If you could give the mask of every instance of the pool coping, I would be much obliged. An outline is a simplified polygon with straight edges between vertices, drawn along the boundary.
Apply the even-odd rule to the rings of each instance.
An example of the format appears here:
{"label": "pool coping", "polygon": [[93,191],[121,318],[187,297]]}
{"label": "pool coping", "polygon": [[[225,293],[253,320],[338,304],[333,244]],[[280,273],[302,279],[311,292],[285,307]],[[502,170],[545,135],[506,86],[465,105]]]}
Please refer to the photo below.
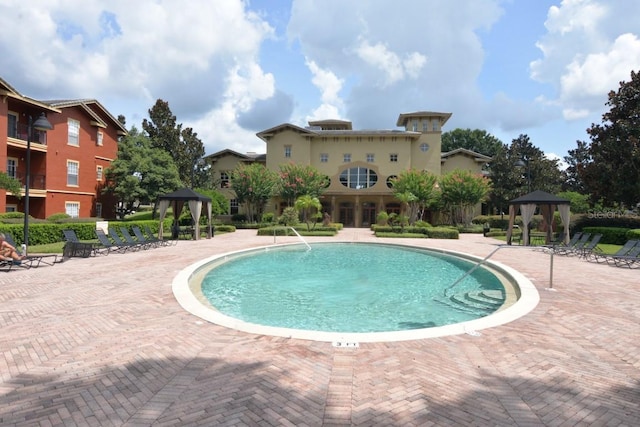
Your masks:
{"label": "pool coping", "polygon": [[521,273],[514,269],[501,263],[461,252],[436,248],[427,248],[405,244],[366,242],[370,244],[379,244],[415,248],[453,255],[474,261],[495,269],[510,278],[519,297],[513,305],[481,318],[454,324],[429,328],[384,332],[352,333],[317,331],[267,326],[247,322],[222,314],[209,304],[198,289],[193,289],[191,283],[193,278],[202,272],[202,268],[210,263],[226,257],[278,247],[300,245],[300,243],[274,244],[239,250],[212,256],[192,264],[180,271],[174,278],[172,284],[172,293],[182,308],[203,320],[225,327],[248,333],[323,342],[331,342],[337,346],[361,343],[390,342],[416,340],[464,334],[479,335],[481,330],[506,324],[526,315],[536,307],[541,299],[533,283]]}

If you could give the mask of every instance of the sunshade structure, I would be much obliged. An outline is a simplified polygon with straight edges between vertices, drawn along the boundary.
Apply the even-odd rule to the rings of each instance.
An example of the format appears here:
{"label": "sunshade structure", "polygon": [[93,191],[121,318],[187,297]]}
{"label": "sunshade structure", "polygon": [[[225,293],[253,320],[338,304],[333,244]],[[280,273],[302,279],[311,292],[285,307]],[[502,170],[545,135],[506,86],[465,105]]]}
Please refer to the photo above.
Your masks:
{"label": "sunshade structure", "polygon": [[199,220],[204,206],[208,218],[207,225],[208,229],[207,238],[212,238],[212,230],[211,223],[212,211],[211,198],[200,194],[188,188],[183,188],[159,197],[160,224],[159,227],[159,238],[162,239],[163,235],[163,221],[169,206],[173,206],[174,220],[172,231],[172,237],[177,238],[178,220],[185,203],[188,203],[194,224],[194,239],[199,239],[200,235],[200,229]]}
{"label": "sunshade structure", "polygon": [[537,190],[530,193],[509,201],[509,223],[507,233],[507,244],[511,244],[512,234],[514,224],[517,212],[519,207],[523,224],[523,244],[528,246],[530,242],[529,235],[529,224],[533,216],[537,206],[539,206],[542,215],[547,225],[548,225],[545,240],[546,244],[550,244],[552,240],[552,232],[553,215],[557,207],[560,213],[561,219],[564,229],[563,240],[566,244],[569,240],[570,201],[540,190]]}

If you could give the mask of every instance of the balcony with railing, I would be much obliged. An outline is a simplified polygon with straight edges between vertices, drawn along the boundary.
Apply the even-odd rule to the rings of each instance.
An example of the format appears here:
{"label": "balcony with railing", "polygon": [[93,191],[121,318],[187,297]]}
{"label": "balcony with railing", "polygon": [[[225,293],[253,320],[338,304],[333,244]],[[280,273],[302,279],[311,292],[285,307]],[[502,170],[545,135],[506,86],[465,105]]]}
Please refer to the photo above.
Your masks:
{"label": "balcony with railing", "polygon": [[[28,138],[28,124],[18,124],[14,126],[9,126],[8,133],[8,137],[24,141],[26,142]],[[47,144],[47,135],[46,131],[41,131],[33,129],[32,135],[31,142],[40,144],[45,145]]]}
{"label": "balcony with railing", "polygon": [[[46,190],[46,178],[44,174],[30,174],[29,177],[30,184],[29,187],[30,190]],[[16,177],[20,182],[24,189],[25,181],[25,174],[20,172]]]}

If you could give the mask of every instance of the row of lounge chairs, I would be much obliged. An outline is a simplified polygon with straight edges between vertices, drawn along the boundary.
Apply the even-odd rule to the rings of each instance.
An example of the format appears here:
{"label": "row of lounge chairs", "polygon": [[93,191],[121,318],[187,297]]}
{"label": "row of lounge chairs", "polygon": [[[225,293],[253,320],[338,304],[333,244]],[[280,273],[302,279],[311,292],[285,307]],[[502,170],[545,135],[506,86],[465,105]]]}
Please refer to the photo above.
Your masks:
{"label": "row of lounge chairs", "polygon": [[640,240],[629,240],[614,254],[606,254],[597,246],[603,236],[599,233],[592,236],[590,233],[576,233],[566,245],[559,245],[550,247],[554,253],[559,255],[578,256],[590,261],[601,263],[605,262],[610,265],[620,267],[640,267]]}
{"label": "row of lounge chairs", "polygon": [[107,233],[101,229],[96,229],[95,234],[99,244],[82,242],[78,238],[74,230],[69,229],[63,231],[66,242],[64,251],[66,257],[80,256],[84,257],[102,255],[107,255],[110,253],[123,253],[130,252],[175,244],[175,242],[170,240],[161,240],[157,238],[148,226],[144,226],[144,230],[137,226],[131,228],[133,236],[127,227],[119,227],[119,233],[113,228],[109,228]]}

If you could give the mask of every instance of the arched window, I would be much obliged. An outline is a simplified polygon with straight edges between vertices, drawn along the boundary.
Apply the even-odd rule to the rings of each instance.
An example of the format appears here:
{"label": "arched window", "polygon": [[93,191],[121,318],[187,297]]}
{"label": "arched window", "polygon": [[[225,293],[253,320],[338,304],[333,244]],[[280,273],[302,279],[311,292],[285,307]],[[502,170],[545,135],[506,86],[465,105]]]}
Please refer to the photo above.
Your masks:
{"label": "arched window", "polygon": [[363,189],[371,187],[377,183],[377,173],[371,169],[364,167],[355,167],[344,170],[339,177],[341,184],[348,188],[357,189]]}

